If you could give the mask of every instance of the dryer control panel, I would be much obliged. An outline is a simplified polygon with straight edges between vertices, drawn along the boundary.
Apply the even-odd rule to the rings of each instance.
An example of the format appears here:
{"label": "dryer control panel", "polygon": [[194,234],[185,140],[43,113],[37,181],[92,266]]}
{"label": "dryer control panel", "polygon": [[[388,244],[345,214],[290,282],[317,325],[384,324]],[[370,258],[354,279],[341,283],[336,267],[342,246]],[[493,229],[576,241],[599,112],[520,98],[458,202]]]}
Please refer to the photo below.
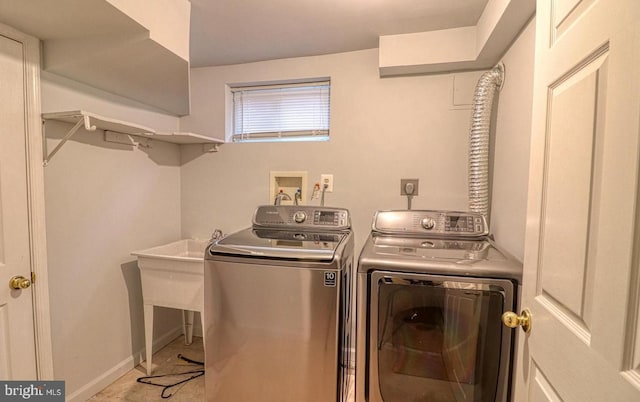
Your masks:
{"label": "dryer control panel", "polygon": [[377,211],[374,217],[372,229],[374,233],[422,236],[427,235],[435,237],[460,238],[473,238],[487,236],[489,233],[485,217],[482,215],[469,212],[426,210],[397,210],[393,211]]}

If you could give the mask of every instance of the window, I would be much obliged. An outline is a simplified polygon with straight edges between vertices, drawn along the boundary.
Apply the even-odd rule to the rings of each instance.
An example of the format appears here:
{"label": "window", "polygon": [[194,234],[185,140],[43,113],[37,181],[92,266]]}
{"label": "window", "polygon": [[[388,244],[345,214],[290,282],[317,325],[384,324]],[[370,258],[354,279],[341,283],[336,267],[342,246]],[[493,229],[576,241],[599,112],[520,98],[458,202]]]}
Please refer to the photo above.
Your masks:
{"label": "window", "polygon": [[246,87],[232,87],[231,91],[233,95],[233,127],[232,142],[284,141],[327,141],[329,137],[330,81],[293,84],[256,86]]}

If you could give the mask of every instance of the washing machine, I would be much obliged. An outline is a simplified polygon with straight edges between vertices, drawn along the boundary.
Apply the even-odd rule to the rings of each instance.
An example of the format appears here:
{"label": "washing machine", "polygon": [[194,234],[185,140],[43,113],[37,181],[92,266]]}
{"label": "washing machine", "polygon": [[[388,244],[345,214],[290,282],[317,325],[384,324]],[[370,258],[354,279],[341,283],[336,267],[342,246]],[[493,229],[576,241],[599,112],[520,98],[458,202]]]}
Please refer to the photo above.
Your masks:
{"label": "washing machine", "polygon": [[505,311],[517,311],[523,265],[491,241],[484,216],[467,212],[402,210],[398,211],[380,211],[375,214],[371,233],[360,255],[357,271],[356,402],[439,402],[448,401],[501,402],[510,400],[515,334],[500,321]]}
{"label": "washing machine", "polygon": [[205,361],[205,392],[207,401],[224,402],[318,402],[345,401],[352,328],[350,311],[354,250],[349,211],[339,208],[304,206],[269,206],[259,206],[254,214],[252,226],[214,242],[208,248],[205,256],[204,289]]}

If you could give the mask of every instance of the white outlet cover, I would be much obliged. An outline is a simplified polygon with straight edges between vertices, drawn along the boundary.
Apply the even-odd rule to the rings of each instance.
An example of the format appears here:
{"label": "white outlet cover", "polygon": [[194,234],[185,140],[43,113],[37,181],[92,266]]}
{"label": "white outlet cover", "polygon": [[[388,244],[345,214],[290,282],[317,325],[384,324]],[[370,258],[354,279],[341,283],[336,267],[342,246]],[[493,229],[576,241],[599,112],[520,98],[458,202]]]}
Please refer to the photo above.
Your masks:
{"label": "white outlet cover", "polygon": [[324,184],[327,184],[328,186],[325,192],[333,192],[333,174],[321,174],[321,186],[324,186]]}

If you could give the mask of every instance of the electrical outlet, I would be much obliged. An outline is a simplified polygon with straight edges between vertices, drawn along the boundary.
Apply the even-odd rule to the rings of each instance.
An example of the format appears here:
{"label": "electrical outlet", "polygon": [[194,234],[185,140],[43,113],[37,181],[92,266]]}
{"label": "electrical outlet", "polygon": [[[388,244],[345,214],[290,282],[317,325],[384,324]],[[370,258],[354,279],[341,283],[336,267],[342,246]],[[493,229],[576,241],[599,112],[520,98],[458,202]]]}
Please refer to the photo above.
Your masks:
{"label": "electrical outlet", "polygon": [[401,179],[401,195],[410,195],[414,196],[418,195],[419,183],[419,179]]}
{"label": "electrical outlet", "polygon": [[322,174],[320,184],[321,182],[321,190],[326,185],[328,186],[327,187],[324,192],[333,192],[333,174]]}

